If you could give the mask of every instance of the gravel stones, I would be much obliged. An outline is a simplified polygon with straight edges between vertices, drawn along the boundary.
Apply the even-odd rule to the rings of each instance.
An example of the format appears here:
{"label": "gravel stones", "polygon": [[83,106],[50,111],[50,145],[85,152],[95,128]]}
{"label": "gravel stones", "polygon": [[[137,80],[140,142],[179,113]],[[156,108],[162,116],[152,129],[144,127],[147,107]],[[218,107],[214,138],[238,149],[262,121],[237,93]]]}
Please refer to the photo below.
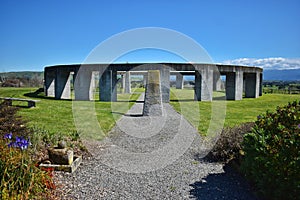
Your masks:
{"label": "gravel stones", "polygon": [[[163,105],[163,116],[147,117],[143,116],[137,117],[130,116],[133,113],[137,114],[142,113],[141,105],[135,104],[128,113],[119,120],[116,126],[106,138],[102,141],[84,141],[92,154],[93,158],[89,160],[84,160],[81,166],[72,174],[56,172],[55,182],[62,187],[57,187],[63,195],[62,199],[199,199],[227,199],[232,196],[236,199],[255,199],[248,186],[239,176],[230,176],[230,184],[226,186],[227,174],[223,168],[223,164],[219,163],[210,163],[203,160],[204,153],[203,140],[194,128],[179,114],[168,104]],[[211,189],[205,186],[211,186],[212,192],[207,192]],[[214,188],[215,184],[220,191]]]}

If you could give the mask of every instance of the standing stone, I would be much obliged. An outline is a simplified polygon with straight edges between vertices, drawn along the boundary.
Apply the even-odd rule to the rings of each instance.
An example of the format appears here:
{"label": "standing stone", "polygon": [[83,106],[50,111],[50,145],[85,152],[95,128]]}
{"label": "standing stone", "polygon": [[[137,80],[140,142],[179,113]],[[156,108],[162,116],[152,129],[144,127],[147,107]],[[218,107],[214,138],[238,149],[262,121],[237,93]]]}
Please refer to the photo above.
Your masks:
{"label": "standing stone", "polygon": [[145,116],[162,116],[163,111],[162,110],[162,95],[161,90],[160,75],[160,71],[158,70],[149,70],[148,73],[147,83],[146,87],[145,96],[145,101],[144,105],[143,114]]}
{"label": "standing stone", "polygon": [[125,78],[125,92],[124,90],[125,94],[130,94],[131,92],[131,83],[130,76],[130,72],[127,72],[124,74]]}
{"label": "standing stone", "polygon": [[183,75],[179,73],[177,74],[176,75],[176,89],[183,89],[184,84]]}
{"label": "standing stone", "polygon": [[55,97],[55,85],[56,73],[56,69],[50,68],[45,68],[44,76],[45,84],[45,95],[51,97]]}
{"label": "standing stone", "polygon": [[248,98],[257,98],[259,97],[259,93],[260,83],[259,84],[260,78],[260,74],[258,73],[246,73],[245,76],[245,97]]}

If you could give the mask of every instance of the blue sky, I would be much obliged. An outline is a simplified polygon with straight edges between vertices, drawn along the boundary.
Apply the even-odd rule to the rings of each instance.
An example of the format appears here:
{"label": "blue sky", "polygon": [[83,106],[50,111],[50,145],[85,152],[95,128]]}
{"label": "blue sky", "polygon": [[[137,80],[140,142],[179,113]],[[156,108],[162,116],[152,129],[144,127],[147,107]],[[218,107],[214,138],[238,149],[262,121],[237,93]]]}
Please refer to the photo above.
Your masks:
{"label": "blue sky", "polygon": [[[159,27],[171,29],[182,33],[194,39],[205,49],[216,63],[243,64],[261,66],[267,69],[300,68],[300,0],[276,0],[270,1],[266,0],[224,1],[219,0],[203,1],[195,0],[185,1],[171,0],[173,1],[155,0],[150,1],[122,0],[81,1],[77,0],[29,0],[25,1],[7,0],[0,0],[0,22],[1,26],[0,49],[0,72],[17,71],[42,71],[45,66],[59,64],[82,63],[92,50],[103,41],[116,34],[130,29],[146,27]],[[165,52],[149,51],[124,56],[119,60],[128,62],[141,61],[176,61],[176,56]]]}

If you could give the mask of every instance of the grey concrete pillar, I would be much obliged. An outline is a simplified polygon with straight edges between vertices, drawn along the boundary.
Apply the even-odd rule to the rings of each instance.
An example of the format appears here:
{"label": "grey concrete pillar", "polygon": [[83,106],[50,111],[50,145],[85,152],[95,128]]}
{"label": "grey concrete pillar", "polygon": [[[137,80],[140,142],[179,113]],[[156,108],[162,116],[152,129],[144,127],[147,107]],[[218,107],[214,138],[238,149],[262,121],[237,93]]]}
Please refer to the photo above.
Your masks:
{"label": "grey concrete pillar", "polygon": [[245,97],[248,98],[258,98],[259,96],[260,80],[260,73],[246,73],[245,76]]}
{"label": "grey concrete pillar", "polygon": [[201,101],[202,81],[201,73],[199,71],[195,71],[195,80],[194,93],[195,93],[194,97],[195,101]]}
{"label": "grey concrete pillar", "polygon": [[89,91],[90,95],[90,100],[94,100],[94,96],[95,98],[94,93],[96,90],[96,72],[92,72],[91,75],[90,90],[89,88],[90,93]]}
{"label": "grey concrete pillar", "polygon": [[162,66],[160,70],[161,89],[162,95],[162,102],[167,103],[170,101],[170,67],[163,65]]}
{"label": "grey concrete pillar", "polygon": [[162,101],[161,84],[160,71],[158,70],[149,70],[148,73],[148,77],[145,94],[145,101],[143,109],[143,115],[146,116],[162,116],[163,112]]}
{"label": "grey concrete pillar", "polygon": [[71,94],[70,79],[71,78],[70,71],[63,68],[58,68],[56,69],[55,86],[55,99],[69,99],[71,98]]}
{"label": "grey concrete pillar", "polygon": [[194,91],[195,89],[195,95],[194,97],[195,101],[212,101],[213,93],[213,70],[207,67],[197,67],[196,65],[195,76],[195,86]]}
{"label": "grey concrete pillar", "polygon": [[54,97],[55,97],[55,81],[56,73],[56,69],[47,69],[46,67],[44,75],[44,86],[45,96]]}
{"label": "grey concrete pillar", "polygon": [[243,71],[238,69],[237,68],[236,72],[232,72],[226,73],[226,99],[229,100],[242,100],[243,94]]}
{"label": "grey concrete pillar", "polygon": [[120,82],[121,84],[121,93],[124,93],[125,81],[125,79],[124,74],[121,74]]}
{"label": "grey concrete pillar", "polygon": [[130,72],[129,71],[124,74],[125,78],[125,86],[124,93],[129,94],[131,93],[131,83]]}
{"label": "grey concrete pillar", "polygon": [[259,96],[262,96],[263,90],[262,92],[263,88],[263,75],[264,74],[260,73],[260,80],[259,78],[260,82],[259,86],[260,84],[259,89]]}
{"label": "grey concrete pillar", "polygon": [[74,77],[74,86],[75,100],[79,100],[88,101],[93,99],[94,82],[93,73],[92,71],[87,68],[88,69],[83,69],[83,67],[81,67],[79,71],[75,72]]}
{"label": "grey concrete pillar", "polygon": [[117,71],[111,70],[106,70],[100,75],[99,86],[99,97],[100,101],[117,101],[117,89],[115,88],[117,81]]}
{"label": "grey concrete pillar", "polygon": [[147,81],[147,75],[144,74],[143,77],[143,83],[144,87],[146,87]]}
{"label": "grey concrete pillar", "polygon": [[176,75],[176,89],[183,89],[184,85],[184,82],[183,75],[179,73],[177,74]]}
{"label": "grey concrete pillar", "polygon": [[221,91],[222,89],[221,87],[222,83],[220,73],[214,73],[213,76],[213,91]]}

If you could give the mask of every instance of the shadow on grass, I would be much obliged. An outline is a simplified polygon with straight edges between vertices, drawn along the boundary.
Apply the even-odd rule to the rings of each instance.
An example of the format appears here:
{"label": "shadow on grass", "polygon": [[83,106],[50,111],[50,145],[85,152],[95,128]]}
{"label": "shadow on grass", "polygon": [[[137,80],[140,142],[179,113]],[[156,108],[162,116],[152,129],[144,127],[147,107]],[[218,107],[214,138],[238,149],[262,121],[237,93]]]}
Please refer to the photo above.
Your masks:
{"label": "shadow on grass", "polygon": [[178,99],[174,100],[175,99],[169,101],[172,102],[193,102],[196,100],[192,99]]}
{"label": "shadow on grass", "polygon": [[140,103],[144,103],[144,101],[132,100],[117,100],[117,102],[125,102],[125,103],[129,102]]}
{"label": "shadow on grass", "polygon": [[[191,99],[174,99],[170,100],[170,102],[194,102],[197,100]],[[213,101],[225,101],[226,99],[226,97],[225,96],[221,96],[219,97],[213,97]]]}
{"label": "shadow on grass", "polygon": [[129,117],[143,117],[143,114],[130,114],[118,112],[111,112],[112,114],[116,114]]}
{"label": "shadow on grass", "polygon": [[[58,100],[58,99],[56,99],[54,98],[56,97],[51,97],[45,96],[43,95],[44,91],[44,89],[42,88],[40,88],[35,91],[36,92],[25,93],[24,96],[32,98],[43,99],[53,100]],[[59,99],[64,101],[72,101],[72,99]]]}
{"label": "shadow on grass", "polygon": [[196,182],[189,185],[194,188],[190,190],[190,196],[192,199],[203,200],[219,199],[230,200],[232,199],[237,200],[260,200],[254,193],[253,189],[250,185],[241,174],[238,173],[233,167],[229,165],[225,165],[223,169],[224,169],[224,173],[215,174],[211,174],[207,176],[204,180]]}
{"label": "shadow on grass", "polygon": [[225,101],[226,99],[226,97],[224,96],[221,96],[217,97],[213,97],[213,100],[220,101]]}

